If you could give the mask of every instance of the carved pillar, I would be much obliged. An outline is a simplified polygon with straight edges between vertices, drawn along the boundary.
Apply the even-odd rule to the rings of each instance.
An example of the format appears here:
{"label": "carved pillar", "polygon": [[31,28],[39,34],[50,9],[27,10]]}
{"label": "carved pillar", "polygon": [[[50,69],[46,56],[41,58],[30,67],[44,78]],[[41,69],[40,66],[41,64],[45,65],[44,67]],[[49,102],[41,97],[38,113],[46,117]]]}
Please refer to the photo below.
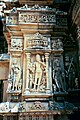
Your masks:
{"label": "carved pillar", "polygon": [[29,88],[28,86],[29,84],[29,71],[28,67],[30,62],[30,53],[26,53],[27,57],[27,67],[26,74],[27,72],[26,81],[26,90],[30,89]]}
{"label": "carved pillar", "polygon": [[47,89],[49,89],[49,82],[48,69],[48,65],[49,53],[45,53],[46,65],[46,75],[47,85]]}

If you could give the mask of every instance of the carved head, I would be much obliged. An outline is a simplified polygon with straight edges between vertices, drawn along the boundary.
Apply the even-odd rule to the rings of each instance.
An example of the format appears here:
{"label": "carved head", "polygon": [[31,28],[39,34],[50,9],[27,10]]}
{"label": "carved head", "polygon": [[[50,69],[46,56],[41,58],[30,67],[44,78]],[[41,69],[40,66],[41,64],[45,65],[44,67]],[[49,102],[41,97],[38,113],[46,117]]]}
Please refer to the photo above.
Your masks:
{"label": "carved head", "polygon": [[38,53],[36,56],[36,60],[40,60],[40,55]]}

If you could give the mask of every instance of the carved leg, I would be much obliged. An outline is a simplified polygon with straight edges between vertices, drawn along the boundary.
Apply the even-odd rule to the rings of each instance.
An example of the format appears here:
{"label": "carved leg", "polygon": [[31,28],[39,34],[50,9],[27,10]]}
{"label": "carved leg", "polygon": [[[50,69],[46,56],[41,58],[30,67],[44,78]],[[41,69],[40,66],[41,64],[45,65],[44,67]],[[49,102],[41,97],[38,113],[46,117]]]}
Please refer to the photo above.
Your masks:
{"label": "carved leg", "polygon": [[34,88],[35,90],[36,88],[37,80],[37,76],[35,76]]}
{"label": "carved leg", "polygon": [[41,80],[42,76],[42,73],[40,73],[39,76],[38,85],[37,89],[39,90]]}

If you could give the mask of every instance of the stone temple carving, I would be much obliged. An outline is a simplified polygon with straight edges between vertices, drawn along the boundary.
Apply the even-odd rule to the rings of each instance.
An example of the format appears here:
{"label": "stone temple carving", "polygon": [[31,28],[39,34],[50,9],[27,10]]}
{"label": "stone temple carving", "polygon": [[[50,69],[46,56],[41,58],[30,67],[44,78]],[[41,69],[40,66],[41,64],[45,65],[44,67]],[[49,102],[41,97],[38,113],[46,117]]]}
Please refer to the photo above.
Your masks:
{"label": "stone temple carving", "polygon": [[11,67],[11,72],[9,76],[8,83],[8,87],[7,92],[14,91],[20,91],[21,89],[22,84],[21,75],[21,71],[20,67],[17,62],[18,61],[14,60]]}
{"label": "stone temple carving", "polygon": [[32,35],[27,38],[27,48],[30,49],[48,49],[49,47],[49,38],[44,36],[41,34],[37,32],[36,34]]}
{"label": "stone temple carving", "polygon": [[[56,30],[61,28],[58,28],[57,23],[58,22],[56,18],[58,14],[64,16],[64,12],[60,13],[55,9],[49,7],[45,5],[45,6],[36,5],[32,6],[32,1],[28,0],[19,0],[19,2],[13,4],[16,5],[20,2],[25,2],[23,1],[29,2],[29,5],[25,4],[22,8],[20,3],[20,8],[14,7],[10,10],[6,10],[5,12],[6,20],[6,28],[7,32],[5,32],[5,36],[7,40],[8,44],[8,51],[10,55],[9,62],[9,72],[8,83],[8,87],[6,87],[9,98],[7,99],[11,102],[6,102],[2,104],[0,104],[0,112],[4,113],[8,112],[10,114],[2,114],[5,116],[3,120],[33,120],[53,120],[55,119],[57,114],[62,116],[67,114],[70,110],[68,110],[69,106],[65,103],[64,102],[64,98],[66,94],[65,87],[65,77],[64,73],[63,56],[63,39],[60,34],[57,33]],[[75,79],[76,84],[76,88],[78,88],[78,86],[77,79]],[[3,56],[4,55],[0,56],[0,60],[2,60]],[[47,5],[50,1],[52,0],[47,0]],[[15,116],[16,114],[17,118],[15,119],[14,115]],[[43,2],[42,0],[38,2],[42,2],[41,5]],[[46,4],[46,1],[44,1],[44,4]],[[72,106],[73,110],[74,106]],[[39,1],[34,1],[37,2]],[[52,6],[54,5],[49,5]],[[8,118],[9,115],[9,119]]]}
{"label": "stone temple carving", "polygon": [[23,45],[22,41],[23,40],[19,38],[17,39],[12,39],[11,42],[11,49],[14,50],[22,50]]}
{"label": "stone temple carving", "polygon": [[[29,64],[28,69],[29,69],[30,89],[34,89],[34,90],[44,90],[46,88],[46,65],[44,61],[42,62],[41,58],[40,58],[41,56],[38,54],[35,56],[35,61],[32,63]],[[44,57],[44,56],[43,56]],[[44,59],[44,58],[43,59]]]}
{"label": "stone temple carving", "polygon": [[58,38],[58,39],[53,40],[52,43],[52,49],[55,50],[63,50],[63,44],[61,40],[61,39]]}
{"label": "stone temple carving", "polygon": [[56,16],[52,14],[48,15],[43,14],[39,15],[36,15],[36,12],[35,14],[31,13],[33,14],[29,13],[31,14],[22,14],[22,12],[19,16],[19,22],[20,24],[25,23],[37,23],[35,22],[40,23],[55,23],[56,22],[55,17]]}
{"label": "stone temple carving", "polygon": [[29,7],[26,3],[23,7],[19,8],[16,9],[20,10],[18,9],[27,10],[51,10],[55,11],[55,8],[51,8],[47,6],[40,6],[37,4],[33,5],[35,6]]}
{"label": "stone temple carving", "polygon": [[42,103],[38,101],[36,102],[34,102],[32,106],[31,105],[30,110],[45,110],[46,109],[44,105],[42,105]]}
{"label": "stone temple carving", "polygon": [[64,78],[64,73],[62,73],[60,63],[59,58],[55,58],[54,61],[53,74],[54,83],[53,88],[54,86],[54,91],[58,90],[60,93],[60,91],[64,91],[64,80],[63,82]]}
{"label": "stone temple carving", "polygon": [[7,16],[6,19],[6,24],[8,25],[12,25],[13,23],[13,25],[17,24],[17,16]]}

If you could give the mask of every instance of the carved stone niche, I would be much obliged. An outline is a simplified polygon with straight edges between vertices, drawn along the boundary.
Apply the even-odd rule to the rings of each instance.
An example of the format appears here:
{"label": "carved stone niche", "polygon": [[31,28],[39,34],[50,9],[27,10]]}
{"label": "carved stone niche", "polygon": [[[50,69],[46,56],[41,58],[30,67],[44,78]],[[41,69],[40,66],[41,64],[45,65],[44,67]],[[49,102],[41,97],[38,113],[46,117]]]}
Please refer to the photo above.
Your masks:
{"label": "carved stone niche", "polygon": [[47,80],[46,82],[47,78],[46,80],[46,73],[47,75],[46,70],[46,65],[45,56],[43,55],[37,54],[33,55],[35,54],[31,54],[30,57],[30,59],[27,59],[27,69],[26,73],[27,77],[26,75],[27,84],[26,87],[28,88],[30,92],[38,91],[42,92],[40,91],[44,91],[44,93],[47,86],[47,82],[46,84]]}
{"label": "carved stone niche", "polygon": [[27,62],[26,67],[25,78],[24,83],[25,81],[24,85],[25,84],[23,96],[25,97],[29,97],[27,96],[31,97],[31,94],[34,98],[36,94],[37,95],[38,95],[42,97],[52,95],[51,91],[52,89],[52,84],[53,83],[49,82],[50,78],[49,73],[49,64],[48,66],[49,53],[45,53],[43,54],[39,53],[35,53],[31,54],[32,53],[26,53],[26,60]]}
{"label": "carved stone niche", "polygon": [[24,49],[45,49],[43,50],[47,49],[50,49],[51,45],[50,47],[50,37],[48,36],[46,37],[38,32],[37,33],[32,35],[28,34],[30,35],[25,35],[25,44]]}

